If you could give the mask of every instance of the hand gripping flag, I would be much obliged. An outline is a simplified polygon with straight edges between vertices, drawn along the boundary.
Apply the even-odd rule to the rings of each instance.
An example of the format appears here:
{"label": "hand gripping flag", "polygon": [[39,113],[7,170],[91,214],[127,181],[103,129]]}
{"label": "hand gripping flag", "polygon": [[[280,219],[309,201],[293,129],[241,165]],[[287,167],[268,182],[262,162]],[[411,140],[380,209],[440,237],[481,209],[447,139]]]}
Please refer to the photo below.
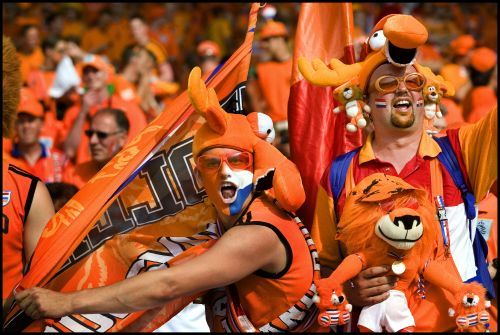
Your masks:
{"label": "hand gripping flag", "polygon": [[353,23],[352,5],[348,3],[303,3],[300,10],[296,34],[291,89],[288,105],[288,121],[289,125],[291,158],[300,171],[306,195],[306,201],[298,213],[307,228],[311,227],[317,192],[319,182],[324,171],[331,163],[335,157],[356,147],[361,144],[361,131],[350,133],[346,132],[345,127],[347,123],[345,113],[333,114],[333,110],[339,103],[333,98],[333,87],[319,87],[307,82],[299,72],[297,62],[298,58],[303,55],[308,61],[318,57],[327,64],[333,58],[339,58],[345,63],[354,64],[354,49],[352,41]]}
{"label": "hand gripping flag", "polygon": [[[18,286],[17,290],[37,286],[65,292],[108,285],[143,272],[165,268],[206,251],[218,238],[215,223],[216,214],[203,189],[194,179],[191,146],[194,133],[204,121],[192,108],[185,91],[173,103],[169,108],[155,119],[136,137],[129,143],[58,212],[47,224],[28,266],[28,271]],[[130,331],[152,331],[167,321],[184,307],[204,292],[175,300],[160,308],[131,313],[87,314],[66,316],[57,320],[31,320],[14,302],[4,321],[4,331],[93,332]],[[254,33],[259,5],[255,2],[250,9],[248,30],[244,42],[225,63],[214,70],[207,80],[206,85],[215,89],[225,111],[244,114],[242,98],[249,67]]]}

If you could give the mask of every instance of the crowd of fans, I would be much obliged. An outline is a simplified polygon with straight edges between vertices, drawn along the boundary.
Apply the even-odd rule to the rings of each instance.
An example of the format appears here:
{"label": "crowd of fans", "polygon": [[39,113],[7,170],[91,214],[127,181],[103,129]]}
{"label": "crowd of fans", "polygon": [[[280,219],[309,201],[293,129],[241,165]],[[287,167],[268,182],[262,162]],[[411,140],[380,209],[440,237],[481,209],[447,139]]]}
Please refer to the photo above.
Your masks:
{"label": "crowd of fans", "polygon": [[[20,60],[23,84],[15,136],[3,142],[3,153],[11,156],[18,166],[34,174],[48,184],[57,183],[53,190],[59,190],[66,183],[73,184],[72,192],[63,194],[66,200],[154,118],[167,109],[172,100],[186,88],[188,73],[197,64],[206,78],[218,65],[224,62],[243,41],[247,27],[249,4],[243,3],[3,3],[3,32],[15,42]],[[354,3],[354,42],[357,56],[374,24],[385,15],[393,13],[411,14],[423,22],[429,31],[429,41],[419,56],[419,63],[428,66],[454,84],[457,94],[452,98],[442,100],[443,119],[438,119],[435,126],[438,130],[476,121],[497,103],[496,67],[497,47],[497,5],[493,3],[462,4],[452,3]],[[294,35],[301,3],[276,3],[265,7],[258,22],[247,91],[247,108],[269,114],[275,123],[278,135],[274,144],[288,156],[286,112],[292,65]],[[52,192],[57,199],[62,192]]]}

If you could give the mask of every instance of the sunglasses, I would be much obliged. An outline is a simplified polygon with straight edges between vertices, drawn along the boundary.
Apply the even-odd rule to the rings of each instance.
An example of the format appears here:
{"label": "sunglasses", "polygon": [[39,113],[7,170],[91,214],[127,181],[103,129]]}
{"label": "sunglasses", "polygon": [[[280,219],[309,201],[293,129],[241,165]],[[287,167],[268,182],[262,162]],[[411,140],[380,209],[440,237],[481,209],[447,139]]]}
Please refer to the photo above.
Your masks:
{"label": "sunglasses", "polygon": [[390,75],[385,75],[378,78],[374,83],[374,87],[378,92],[383,94],[392,93],[396,91],[400,85],[401,82],[403,82],[406,88],[411,91],[417,91],[422,90],[426,82],[426,78],[422,74],[414,72],[416,73],[410,73],[402,77],[398,77]]}
{"label": "sunglasses", "polygon": [[85,130],[85,134],[89,139],[92,138],[93,135],[96,134],[99,140],[104,140],[110,136],[113,135],[117,134],[122,132],[123,131],[118,131],[110,133],[103,132],[99,131],[96,131],[88,129],[89,130]]}
{"label": "sunglasses", "polygon": [[229,167],[235,170],[241,170],[248,169],[253,163],[253,157],[251,153],[247,152],[239,152],[237,153],[229,154],[220,156],[212,155],[202,155],[198,157],[197,162],[197,166],[200,171],[205,172],[213,172],[219,170],[223,162],[227,162],[226,163]]}

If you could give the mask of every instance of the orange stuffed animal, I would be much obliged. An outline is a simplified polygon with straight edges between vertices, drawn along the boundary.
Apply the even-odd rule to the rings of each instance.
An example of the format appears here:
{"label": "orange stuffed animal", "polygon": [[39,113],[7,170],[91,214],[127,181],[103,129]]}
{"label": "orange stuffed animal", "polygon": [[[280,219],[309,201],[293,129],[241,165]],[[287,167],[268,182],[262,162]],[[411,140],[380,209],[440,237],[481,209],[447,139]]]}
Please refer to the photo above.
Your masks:
{"label": "orange stuffed animal", "polygon": [[[473,291],[476,284],[464,284],[457,278],[443,271],[442,267],[433,259],[436,253],[436,245],[443,245],[439,242],[441,237],[435,215],[435,209],[428,199],[427,192],[413,187],[399,178],[381,173],[376,173],[365,178],[352,190],[347,198],[343,213],[338,226],[337,237],[343,247],[344,253],[348,255],[331,275],[327,278],[319,280],[316,284],[319,298],[314,298],[320,310],[319,323],[323,325],[331,325],[342,324],[342,319],[326,318],[325,313],[331,315],[335,313],[342,315],[348,309],[346,301],[337,307],[330,304],[333,294],[337,297],[342,296],[342,284],[355,276],[368,267],[384,265],[389,266],[399,279],[394,289],[389,291],[389,298],[381,303],[363,308],[359,317],[358,326],[363,331],[389,332],[404,331],[413,331],[415,327],[414,319],[408,307],[405,294],[410,294],[424,279],[455,294],[457,304]],[[479,301],[485,301],[485,291],[477,294]]]}

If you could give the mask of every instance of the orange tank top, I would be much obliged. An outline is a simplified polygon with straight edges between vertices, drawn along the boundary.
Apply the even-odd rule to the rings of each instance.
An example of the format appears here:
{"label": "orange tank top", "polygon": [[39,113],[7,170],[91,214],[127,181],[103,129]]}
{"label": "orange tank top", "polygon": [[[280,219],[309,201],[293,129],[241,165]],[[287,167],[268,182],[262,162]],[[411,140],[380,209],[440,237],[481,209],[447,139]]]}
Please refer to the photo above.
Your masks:
{"label": "orange tank top", "polygon": [[15,286],[19,283],[23,276],[23,265],[27,262],[24,258],[23,245],[23,238],[24,224],[28,215],[32,202],[37,183],[40,179],[13,165],[8,163],[4,159],[3,164],[3,216],[2,223],[3,243],[2,247],[3,281],[3,299],[7,298]]}
{"label": "orange tank top", "polygon": [[[258,198],[251,205],[248,211],[242,218],[240,224],[263,225],[273,230],[281,240],[287,252],[287,265],[279,274],[272,274],[259,270],[236,283],[232,287],[234,292],[233,296],[240,302],[236,304],[237,309],[241,307],[252,326],[257,329],[264,327],[286,330],[295,328],[297,324],[294,319],[299,311],[308,310],[314,313],[315,307],[311,300],[314,293],[310,291],[314,273],[313,262],[308,244],[313,242],[306,241],[305,236],[297,224],[291,217],[277,208],[269,201]],[[234,331],[236,326],[229,320],[231,317],[212,304],[214,314],[222,317],[215,317],[211,326],[211,331],[219,332]],[[283,317],[283,313],[289,317]]]}

